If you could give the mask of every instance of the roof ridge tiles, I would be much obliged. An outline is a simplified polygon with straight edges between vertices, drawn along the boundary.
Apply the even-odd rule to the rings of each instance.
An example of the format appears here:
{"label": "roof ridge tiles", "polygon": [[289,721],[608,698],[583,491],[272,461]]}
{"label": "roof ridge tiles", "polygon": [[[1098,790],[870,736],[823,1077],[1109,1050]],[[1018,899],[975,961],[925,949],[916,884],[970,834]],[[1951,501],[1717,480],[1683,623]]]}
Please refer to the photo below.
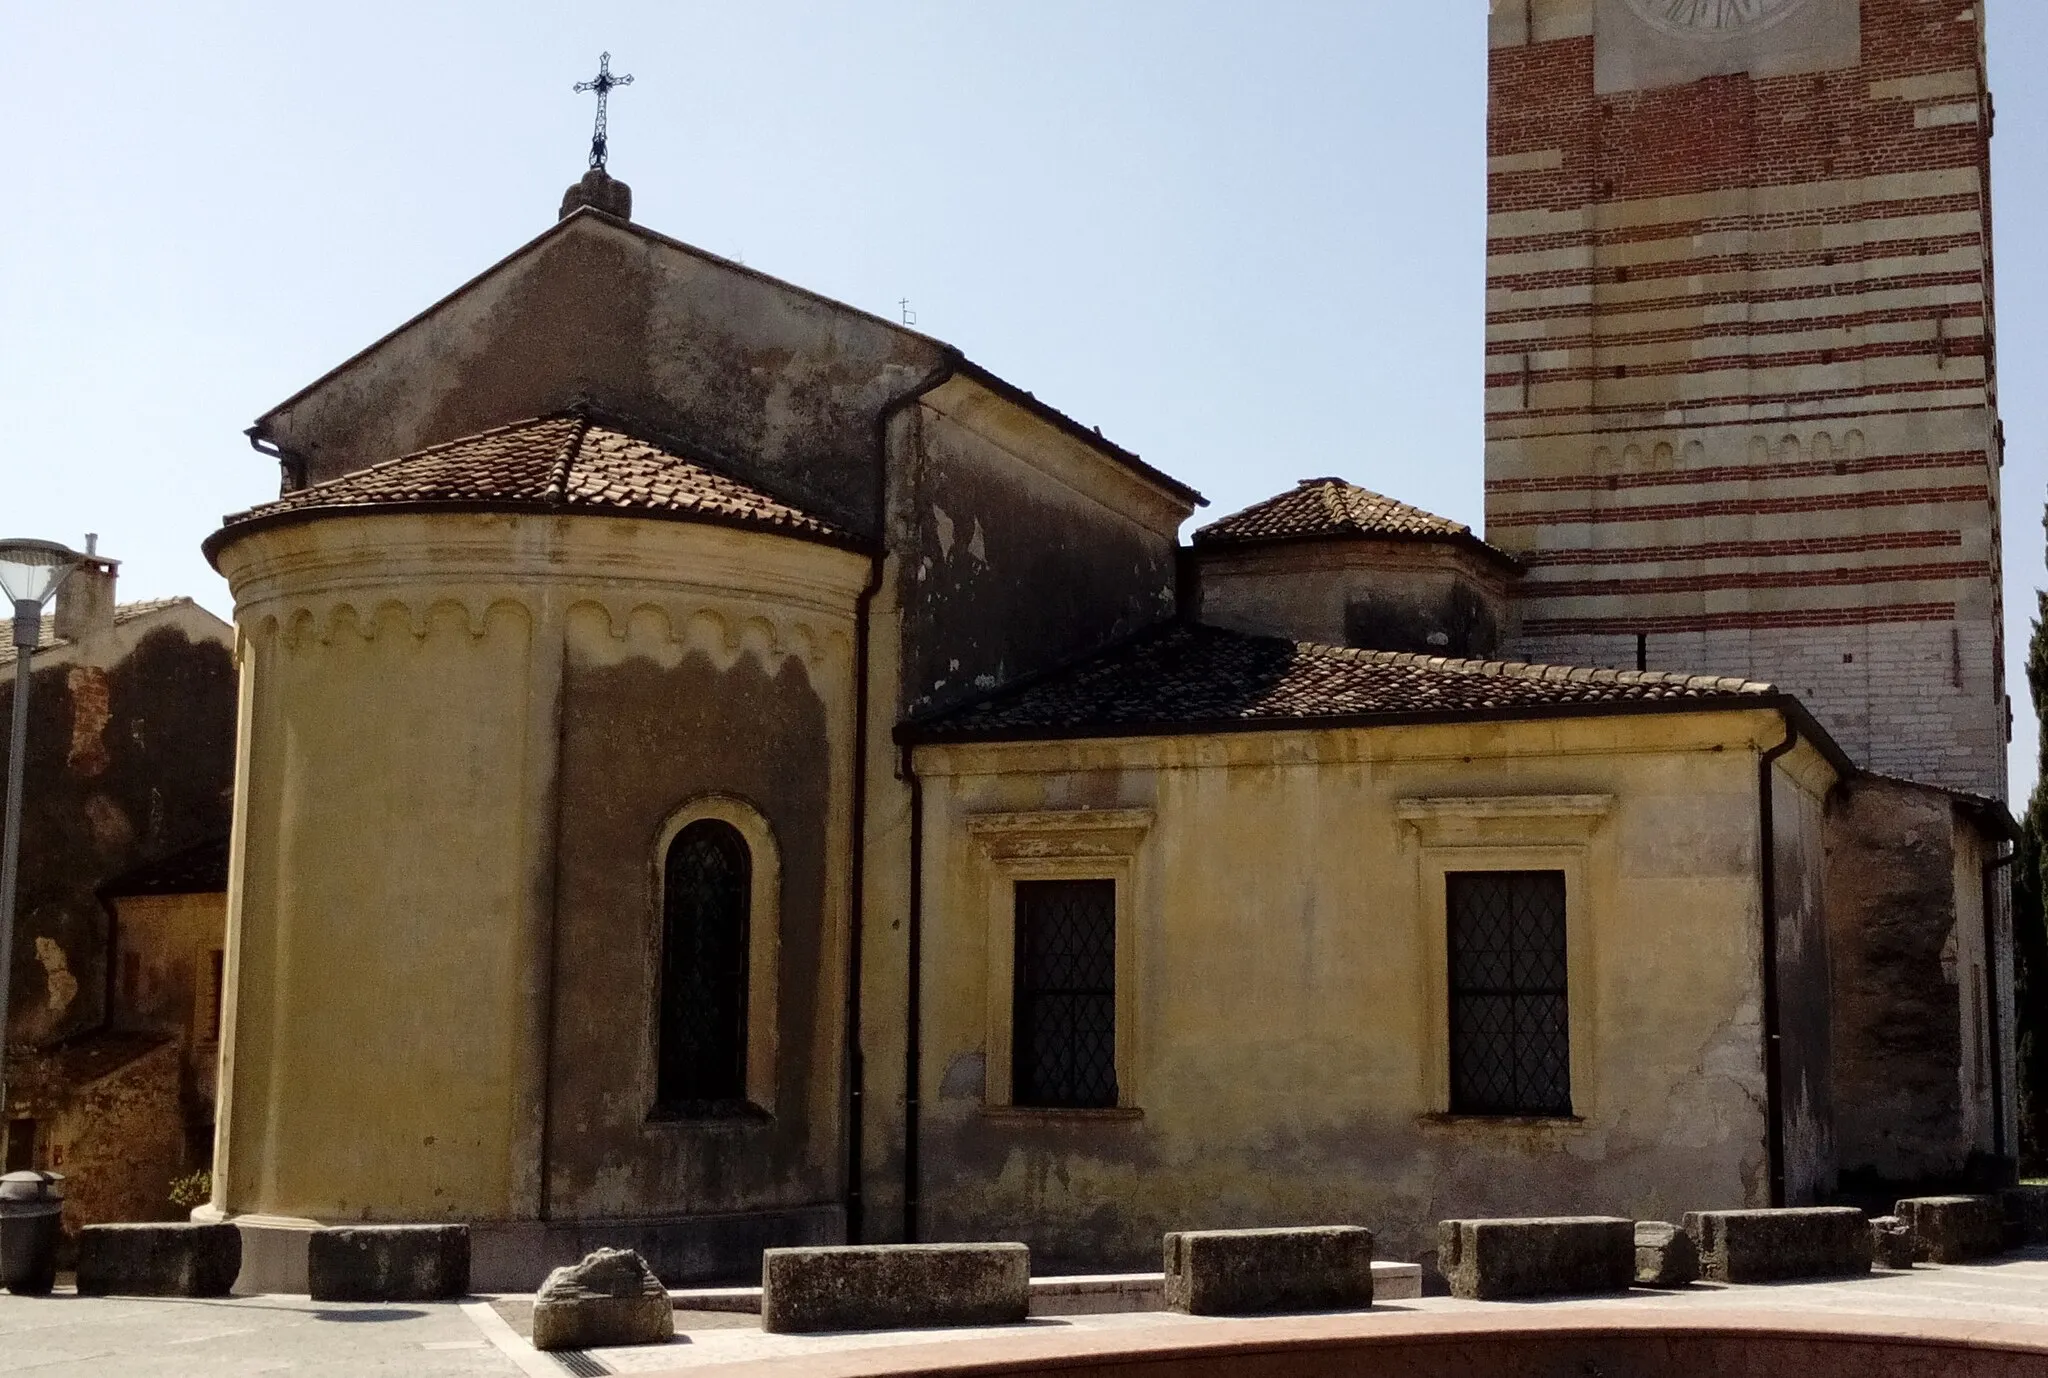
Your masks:
{"label": "roof ridge tiles", "polygon": [[566,503],[570,474],[593,424],[587,412],[578,415],[578,423],[565,440],[555,466],[549,478],[544,500],[552,504]]}
{"label": "roof ridge tiles", "polygon": [[1467,525],[1341,478],[1328,477],[1299,480],[1295,487],[1258,502],[1198,529],[1191,539],[1196,546],[1256,543],[1321,538],[1367,538],[1450,541],[1472,547],[1496,562],[1518,571],[1520,567],[1513,557],[1486,542]]}

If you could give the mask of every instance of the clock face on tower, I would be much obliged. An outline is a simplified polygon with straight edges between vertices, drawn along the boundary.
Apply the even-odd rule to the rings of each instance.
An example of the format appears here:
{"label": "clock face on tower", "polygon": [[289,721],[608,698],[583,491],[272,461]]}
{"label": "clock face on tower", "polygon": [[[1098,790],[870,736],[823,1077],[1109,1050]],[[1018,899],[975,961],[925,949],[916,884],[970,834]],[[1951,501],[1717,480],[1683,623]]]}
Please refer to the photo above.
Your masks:
{"label": "clock face on tower", "polygon": [[1805,5],[1808,0],[1625,0],[1629,7],[1654,27],[1681,36],[1715,38],[1745,35],[1778,23]]}

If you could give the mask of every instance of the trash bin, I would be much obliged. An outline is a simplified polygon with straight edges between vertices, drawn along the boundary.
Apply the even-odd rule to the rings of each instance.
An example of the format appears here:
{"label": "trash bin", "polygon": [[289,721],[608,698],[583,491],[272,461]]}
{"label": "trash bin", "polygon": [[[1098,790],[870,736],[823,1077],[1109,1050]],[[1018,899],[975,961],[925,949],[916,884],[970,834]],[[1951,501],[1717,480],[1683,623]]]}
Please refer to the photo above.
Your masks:
{"label": "trash bin", "polygon": [[0,1285],[16,1295],[46,1295],[54,1286],[63,1196],[57,1184],[63,1180],[59,1174],[36,1171],[21,1171],[0,1176]]}

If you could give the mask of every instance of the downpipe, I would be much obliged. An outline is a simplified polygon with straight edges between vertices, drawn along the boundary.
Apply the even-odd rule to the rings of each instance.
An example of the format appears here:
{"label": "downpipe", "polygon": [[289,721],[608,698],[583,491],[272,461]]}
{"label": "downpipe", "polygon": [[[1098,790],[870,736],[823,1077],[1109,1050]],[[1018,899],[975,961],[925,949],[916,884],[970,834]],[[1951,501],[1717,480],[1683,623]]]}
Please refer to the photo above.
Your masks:
{"label": "downpipe", "polygon": [[1758,809],[1760,840],[1759,882],[1762,911],[1762,999],[1763,1003],[1767,1164],[1770,1207],[1783,1207],[1787,1197],[1783,1116],[1783,1078],[1782,1035],[1778,970],[1778,885],[1775,842],[1774,768],[1777,761],[1791,752],[1800,742],[1799,730],[1788,722],[1784,741],[1760,754],[1758,766]]}

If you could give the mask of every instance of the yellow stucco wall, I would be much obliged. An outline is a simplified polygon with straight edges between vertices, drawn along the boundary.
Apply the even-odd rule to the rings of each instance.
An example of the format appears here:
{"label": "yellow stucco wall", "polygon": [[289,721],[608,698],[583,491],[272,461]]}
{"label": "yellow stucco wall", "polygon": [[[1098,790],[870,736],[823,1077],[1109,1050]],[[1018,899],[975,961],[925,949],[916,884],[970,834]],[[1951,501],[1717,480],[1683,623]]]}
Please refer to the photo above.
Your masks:
{"label": "yellow stucco wall", "polygon": [[212,956],[225,946],[225,896],[217,893],[123,896],[113,901],[117,927],[117,954],[114,978],[114,1023],[119,1028],[157,1030],[178,1035],[200,1097],[212,1100],[218,1061],[217,988]]}
{"label": "yellow stucco wall", "polygon": [[[1415,1257],[1431,1248],[1433,1221],[1459,1215],[1613,1212],[1647,1219],[1765,1201],[1756,753],[1785,735],[1775,711],[918,749],[925,786],[924,1220],[927,1238],[1023,1237],[1042,1258],[1137,1264],[1155,1256],[1164,1229],[1356,1221],[1381,1231],[1383,1257]],[[1445,869],[1558,869],[1568,872],[1574,1119],[1506,1122],[1448,1116],[1442,879]],[[1011,880],[1035,874],[1119,878],[1119,1112],[1032,1111],[1003,1107]],[[1828,771],[1803,747],[1780,776],[1801,792],[1824,790]]]}
{"label": "yellow stucco wall", "polygon": [[[235,596],[244,697],[229,904],[228,1006],[214,1206],[221,1213],[328,1219],[530,1218],[538,1210],[549,1054],[558,832],[563,807],[603,810],[605,799],[562,801],[555,786],[566,682],[580,666],[702,661],[718,669],[743,661],[814,681],[837,757],[851,749],[852,611],[868,562],[843,550],[721,527],[627,518],[453,514],[337,516],[243,534],[218,554]],[[689,801],[668,799],[632,838],[631,887],[640,895],[663,817]],[[845,850],[844,762],[832,775],[830,835]],[[833,1066],[839,1030],[827,1017],[805,1056]],[[829,952],[845,907],[842,884],[822,904]],[[618,1080],[633,1085],[646,1049],[619,1047]],[[606,624],[616,641],[601,652],[584,643]],[[836,1006],[835,982],[814,997]]]}

